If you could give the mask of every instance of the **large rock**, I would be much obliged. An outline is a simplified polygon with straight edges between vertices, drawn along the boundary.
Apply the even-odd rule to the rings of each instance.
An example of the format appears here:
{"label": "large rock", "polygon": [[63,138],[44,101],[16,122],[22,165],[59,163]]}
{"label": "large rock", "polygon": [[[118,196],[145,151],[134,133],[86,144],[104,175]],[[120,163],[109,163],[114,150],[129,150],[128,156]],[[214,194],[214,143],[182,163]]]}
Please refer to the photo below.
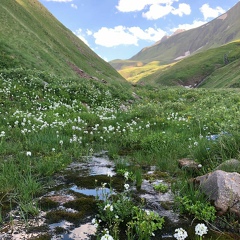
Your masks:
{"label": "large rock", "polygon": [[236,159],[232,159],[225,161],[219,165],[216,169],[217,170],[222,170],[228,172],[240,172],[240,161]]}
{"label": "large rock", "polygon": [[230,173],[219,170],[214,171],[214,172],[201,176],[195,178],[196,182],[200,184],[200,188],[209,198],[209,199],[213,201],[216,208],[219,214],[224,214],[229,210],[235,213],[240,217],[240,174],[234,172]]}

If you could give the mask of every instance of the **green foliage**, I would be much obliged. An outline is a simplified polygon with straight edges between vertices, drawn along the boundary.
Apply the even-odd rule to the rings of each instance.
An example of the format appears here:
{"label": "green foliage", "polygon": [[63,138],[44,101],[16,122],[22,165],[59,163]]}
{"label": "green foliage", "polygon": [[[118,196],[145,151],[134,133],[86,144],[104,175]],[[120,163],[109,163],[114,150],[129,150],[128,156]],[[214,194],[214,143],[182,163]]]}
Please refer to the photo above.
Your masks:
{"label": "green foliage", "polygon": [[207,202],[205,203],[198,201],[194,202],[186,196],[182,196],[184,197],[177,197],[176,200],[179,204],[179,209],[181,213],[187,213],[193,215],[196,219],[201,220],[209,221],[211,222],[215,220],[216,218],[216,211],[214,207],[210,205],[211,204]]}
{"label": "green foliage", "polygon": [[117,173],[123,176],[125,176],[125,178],[128,178],[126,179],[132,182],[135,181],[136,177],[133,172],[130,171],[130,173],[126,168],[124,169],[117,169]]}
{"label": "green foliage", "polygon": [[[129,189],[129,185],[125,183],[124,186],[125,190],[123,192],[115,194],[111,191],[107,193],[104,192],[104,188],[102,195],[104,197],[103,201],[98,201],[98,210],[97,219],[94,219],[93,222],[97,226],[98,236],[105,233],[108,228],[108,233],[115,239],[121,239],[124,233],[125,238],[129,240],[137,239],[146,240],[150,239],[154,235],[154,231],[161,229],[164,223],[164,219],[154,212],[143,209],[143,206],[137,206],[131,196]],[[127,180],[129,175],[128,172],[124,172],[125,179]],[[104,232],[100,230],[105,229]],[[104,183],[104,187],[106,186]],[[111,184],[110,187],[111,190]]]}
{"label": "green foliage", "polygon": [[188,182],[188,180],[181,179],[181,181],[176,182],[172,187],[172,189],[175,193],[175,204],[177,208],[180,212],[182,214],[187,214],[199,220],[207,221],[212,222],[216,219],[216,210],[214,206],[212,206],[205,195],[191,183]]}
{"label": "green foliage", "polygon": [[[216,168],[219,164],[226,160],[232,159],[233,158],[238,159],[239,157],[240,150],[239,146],[240,136],[238,132],[231,133],[231,134],[227,132],[221,132],[218,134],[214,134],[206,137],[208,137],[208,138],[200,140],[198,148],[193,149],[193,153],[194,159],[198,159],[199,163],[200,163],[204,166],[209,168],[212,169]],[[237,171],[237,169],[234,170]]]}
{"label": "green foliage", "polygon": [[162,228],[165,220],[156,213],[152,211],[146,211],[138,208],[137,206],[133,207],[133,216],[131,221],[127,223],[127,239],[136,239],[137,235],[137,239],[146,240],[151,239],[151,236],[154,236],[154,231],[158,230]]}
{"label": "green foliage", "polygon": [[[83,156],[90,156],[98,150],[106,150],[113,159],[119,159],[119,155],[123,155],[127,160],[126,165],[140,166],[132,170],[122,166],[118,172],[124,175],[127,181],[135,183],[139,190],[142,182],[141,166],[155,165],[162,171],[168,171],[181,180],[182,175],[177,167],[177,159],[184,157],[191,157],[203,165],[201,173],[209,172],[224,161],[233,158],[239,159],[239,151],[240,97],[237,89],[227,90],[168,88],[153,88],[154,84],[171,85],[179,84],[184,85],[194,84],[206,78],[201,87],[228,87],[237,88],[239,84],[239,41],[197,54],[175,64],[162,66],[169,62],[153,62],[147,65],[141,61],[129,61],[128,64],[137,64],[136,73],[144,75],[152,69],[162,68],[155,75],[151,75],[153,86],[131,86],[114,70],[67,29],[52,17],[38,1],[22,0],[20,5],[18,1],[2,0],[0,6],[1,35],[0,40],[0,191],[9,205],[8,209],[18,208],[22,217],[34,216],[38,214],[40,208],[34,199],[42,193],[45,179],[60,171],[73,161],[81,161]],[[106,226],[116,240],[122,233],[128,239],[150,239],[154,231],[162,228],[163,218],[152,212],[145,211],[143,205],[138,206],[131,197],[128,183],[125,183],[125,191],[112,195],[105,195],[104,201],[98,200],[99,220],[99,231]],[[186,213],[200,220],[213,221],[215,217],[215,210],[201,193],[184,181],[179,181],[182,185],[176,187],[178,207],[182,213]],[[55,220],[64,219],[79,223],[82,214],[69,213],[65,216],[60,210],[50,214]],[[6,206],[0,205],[0,223],[6,221]],[[166,191],[166,186],[156,184],[155,190]],[[224,65],[223,57],[226,53],[230,63]],[[176,48],[169,49],[171,57]]]}
{"label": "green foliage", "polygon": [[168,186],[165,184],[160,183],[158,184],[154,184],[153,187],[156,191],[158,191],[162,193],[166,193],[168,190]]}
{"label": "green foliage", "polygon": [[[34,203],[33,199],[41,193],[45,183],[42,180],[65,168],[72,161],[81,161],[83,156],[88,156],[99,150],[106,150],[116,163],[120,173],[129,172],[129,178],[139,189],[142,182],[142,176],[141,167],[154,165],[161,171],[166,171],[179,178],[183,175],[179,172],[177,160],[184,157],[190,157],[203,165],[201,173],[207,173],[224,161],[233,158],[239,159],[239,119],[240,110],[239,106],[240,98],[238,91],[234,90],[218,90],[171,88],[156,89],[152,87],[135,86],[135,94],[142,97],[130,104],[126,104],[129,95],[121,91],[115,86],[109,87],[93,80],[86,81],[77,81],[73,79],[64,80],[53,75],[35,70],[11,69],[0,71],[0,102],[1,106],[0,123],[0,180],[1,192],[17,204],[27,216],[37,214],[38,206],[30,203]],[[197,207],[193,211],[197,212],[201,205],[206,203],[206,198],[194,199],[196,191],[190,189],[187,183],[183,181],[184,193],[180,197],[187,196]],[[131,202],[124,202],[131,209]],[[217,138],[209,140],[212,136],[217,136]],[[116,205],[116,209],[121,209],[121,206]],[[124,110],[119,106],[125,105]],[[5,217],[3,213],[2,217],[4,222]],[[120,162],[121,158],[126,162]]]}

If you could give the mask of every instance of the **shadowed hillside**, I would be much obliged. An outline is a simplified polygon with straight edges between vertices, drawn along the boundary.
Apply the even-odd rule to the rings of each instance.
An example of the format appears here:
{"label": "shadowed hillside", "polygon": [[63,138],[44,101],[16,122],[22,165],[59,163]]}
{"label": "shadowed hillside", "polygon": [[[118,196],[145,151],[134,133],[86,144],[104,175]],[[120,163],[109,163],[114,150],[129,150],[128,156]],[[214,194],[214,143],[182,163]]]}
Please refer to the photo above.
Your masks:
{"label": "shadowed hillside", "polygon": [[96,54],[68,29],[64,26],[50,14],[46,8],[36,0],[1,0],[0,5],[0,68],[4,68],[21,67],[42,70],[64,77],[70,77],[74,78],[78,77],[88,79],[93,79],[105,82],[113,80],[120,80],[125,82],[123,78],[107,63]]}

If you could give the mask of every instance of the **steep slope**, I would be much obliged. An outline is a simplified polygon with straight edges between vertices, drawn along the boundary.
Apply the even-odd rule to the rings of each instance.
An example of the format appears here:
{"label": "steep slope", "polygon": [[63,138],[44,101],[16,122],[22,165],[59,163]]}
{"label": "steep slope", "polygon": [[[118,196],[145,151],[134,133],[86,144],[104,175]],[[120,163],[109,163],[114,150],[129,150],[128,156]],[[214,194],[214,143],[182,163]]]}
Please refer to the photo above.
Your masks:
{"label": "steep slope", "polygon": [[113,68],[96,54],[68,29],[52,16],[44,6],[36,0],[1,0],[0,5],[0,68],[21,67],[42,70],[64,77],[96,79],[106,82],[116,80],[125,81]]}
{"label": "steep slope", "polygon": [[161,65],[171,63],[181,59],[185,57],[211,48],[217,47],[237,39],[240,39],[240,13],[240,1],[232,8],[229,11],[208,23],[204,25],[197,28],[182,32],[174,35],[152,46],[143,49],[133,57],[126,61],[115,60],[109,63],[115,68],[119,70],[131,60],[132,66],[134,62],[141,62],[144,64],[154,61],[159,61]]}
{"label": "steep slope", "polygon": [[167,65],[154,73],[143,78],[138,83],[143,83],[155,85],[165,85],[171,86],[178,85],[196,87],[200,86],[209,87],[240,87],[240,71],[239,67],[240,53],[240,40],[230,43],[226,44],[220,47],[216,48],[209,49],[193,55],[178,62],[174,64]]}

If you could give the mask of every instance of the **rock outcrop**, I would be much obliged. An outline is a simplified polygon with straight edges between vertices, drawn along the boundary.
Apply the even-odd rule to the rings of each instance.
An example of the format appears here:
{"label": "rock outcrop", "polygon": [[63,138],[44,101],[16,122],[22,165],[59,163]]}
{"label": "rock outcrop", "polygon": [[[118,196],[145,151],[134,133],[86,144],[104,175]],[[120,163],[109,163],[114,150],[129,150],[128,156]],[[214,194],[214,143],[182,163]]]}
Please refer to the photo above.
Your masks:
{"label": "rock outcrop", "polygon": [[240,174],[236,172],[231,173],[220,170],[213,171],[214,172],[201,176],[195,178],[196,183],[198,183],[201,189],[209,198],[209,200],[213,201],[217,211],[220,215],[225,214],[228,210],[240,216]]}
{"label": "rock outcrop", "polygon": [[240,161],[236,159],[232,159],[225,161],[219,165],[216,169],[217,170],[222,170],[228,172],[240,172]]}

